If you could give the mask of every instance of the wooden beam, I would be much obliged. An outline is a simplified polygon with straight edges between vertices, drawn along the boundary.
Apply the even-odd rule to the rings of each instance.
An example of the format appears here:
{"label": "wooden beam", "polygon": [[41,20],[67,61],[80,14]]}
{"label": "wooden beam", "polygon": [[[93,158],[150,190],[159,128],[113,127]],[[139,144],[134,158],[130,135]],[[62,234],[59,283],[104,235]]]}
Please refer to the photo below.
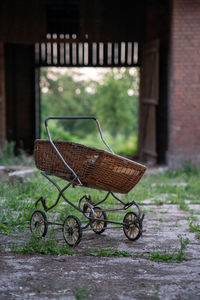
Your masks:
{"label": "wooden beam", "polygon": [[6,107],[5,90],[5,68],[4,49],[4,44],[2,43],[0,43],[0,149],[2,148],[6,140]]}
{"label": "wooden beam", "polygon": [[0,0],[0,42],[11,43],[23,43],[31,44],[37,41],[44,39],[46,35],[46,0],[10,0]]}

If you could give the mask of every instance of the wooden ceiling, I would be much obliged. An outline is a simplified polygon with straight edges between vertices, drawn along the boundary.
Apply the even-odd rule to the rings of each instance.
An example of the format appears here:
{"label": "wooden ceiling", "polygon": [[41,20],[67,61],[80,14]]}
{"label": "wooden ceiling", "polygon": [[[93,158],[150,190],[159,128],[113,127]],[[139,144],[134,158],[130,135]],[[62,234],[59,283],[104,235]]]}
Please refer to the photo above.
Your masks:
{"label": "wooden ceiling", "polygon": [[57,35],[64,34],[75,35],[77,39],[82,40],[87,39],[93,42],[103,42],[140,41],[143,39],[145,18],[145,0],[73,0],[0,0],[0,41],[10,43],[33,43],[45,40],[48,33]]}

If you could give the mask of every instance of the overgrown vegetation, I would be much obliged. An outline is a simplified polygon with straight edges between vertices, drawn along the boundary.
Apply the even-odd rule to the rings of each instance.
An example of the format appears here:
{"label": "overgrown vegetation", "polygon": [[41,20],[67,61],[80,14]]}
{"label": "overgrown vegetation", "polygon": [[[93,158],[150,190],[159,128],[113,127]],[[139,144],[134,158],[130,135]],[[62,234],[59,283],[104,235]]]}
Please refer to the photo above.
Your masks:
{"label": "overgrown vegetation", "polygon": [[[13,165],[31,165],[33,164],[33,160],[32,157],[27,155],[26,152],[21,149],[16,149],[15,142],[6,142],[3,148],[4,149],[0,149],[0,165],[6,166]],[[17,156],[16,154],[17,152]]]}
{"label": "overgrown vegetation", "polygon": [[[36,172],[34,178],[28,178],[24,183],[16,182],[11,184],[8,182],[0,182],[0,224],[1,232],[8,233],[17,230],[22,230],[27,226],[29,226],[30,217],[34,209],[34,204],[35,200],[42,196],[46,199],[48,206],[52,205],[56,200],[58,193],[54,186],[50,183],[38,172]],[[134,200],[140,204],[142,204],[145,199],[152,199],[151,203],[157,202],[154,200],[165,197],[164,203],[171,203],[179,205],[187,200],[187,203],[193,203],[200,204],[200,171],[195,169],[194,172],[187,173],[184,168],[182,171],[174,172],[167,171],[161,174],[157,174],[145,175],[138,185],[128,194],[122,196],[122,199],[127,202]],[[94,202],[104,199],[105,192],[91,189],[89,190],[85,188],[69,188],[66,193],[68,198],[74,203],[78,203],[78,200],[85,194],[90,194]],[[64,221],[64,219],[68,213],[73,213],[73,208],[61,200],[61,203],[53,210],[57,212],[56,216],[57,220]],[[117,202],[110,196],[106,201],[106,207],[113,207]],[[155,210],[149,210],[144,207],[144,211],[155,214]],[[66,182],[56,179],[62,187]],[[116,214],[116,220],[120,220],[120,214]],[[110,217],[114,219],[115,215],[110,213]],[[192,211],[193,214],[199,212],[195,211]],[[195,225],[192,222],[190,226]]]}
{"label": "overgrown vegetation", "polygon": [[[21,232],[29,230],[31,216],[34,210],[34,202],[42,195],[46,200],[48,207],[56,201],[58,193],[54,186],[40,174],[37,170],[33,178],[27,178],[24,183],[17,181],[13,183],[5,182],[0,182],[0,233],[11,235],[12,233],[21,231]],[[142,205],[146,199],[151,199],[151,203],[154,203],[156,199],[163,199],[163,203],[174,203],[180,206],[180,203],[193,204],[193,203],[200,204],[200,171],[196,168],[187,167],[179,171],[174,172],[170,171],[166,171],[158,174],[146,174],[133,190],[129,194],[121,196],[124,201],[129,202],[133,200]],[[90,194],[93,201],[96,202],[102,200],[105,196],[106,192],[78,187],[76,188],[69,188],[66,193],[67,198],[71,200],[74,204],[78,204],[79,199],[85,194]],[[51,212],[47,214],[47,220],[63,222],[68,214],[75,214],[81,219],[81,223],[85,219],[82,214],[76,211],[69,205],[60,199],[59,205]],[[180,252],[171,253],[165,252],[166,253],[151,252],[151,258],[169,261],[175,259],[183,260],[184,240],[180,241]],[[188,218],[189,226],[188,231],[194,232],[198,239],[200,230],[197,216],[200,211],[190,210],[190,217]],[[159,221],[160,225],[154,227],[156,232],[162,231],[162,223],[167,225],[167,216],[163,218],[156,217],[157,211],[146,208],[143,204],[143,210],[152,215],[155,221]],[[51,246],[56,249],[55,255],[64,250],[55,247],[48,239],[41,239],[38,248],[33,251],[40,252],[43,248],[42,243],[51,253]],[[105,250],[101,250],[94,251],[93,255],[100,256],[113,255],[126,256],[130,253],[121,253],[110,248]],[[110,220],[122,221],[124,216],[124,211],[120,212],[116,214],[109,212],[108,217]],[[116,200],[110,196],[102,206],[108,208],[116,207]],[[31,239],[30,244],[25,244],[22,249],[17,251],[29,251],[28,249],[34,249],[34,242],[36,241]],[[62,187],[66,182],[58,178],[56,179]],[[43,209],[40,203],[39,209]]]}
{"label": "overgrown vegetation", "polygon": [[151,203],[157,205],[159,201],[159,205],[166,204],[175,204],[179,205],[180,209],[185,209],[186,206],[188,211],[189,209],[188,204],[200,204],[200,197],[199,199],[200,192],[200,169],[195,166],[189,165],[191,164],[187,164],[181,170],[175,171],[168,170],[162,173],[152,174],[141,181],[139,185],[136,186],[134,190],[134,194],[138,201],[142,202],[144,198],[145,199],[151,199]]}

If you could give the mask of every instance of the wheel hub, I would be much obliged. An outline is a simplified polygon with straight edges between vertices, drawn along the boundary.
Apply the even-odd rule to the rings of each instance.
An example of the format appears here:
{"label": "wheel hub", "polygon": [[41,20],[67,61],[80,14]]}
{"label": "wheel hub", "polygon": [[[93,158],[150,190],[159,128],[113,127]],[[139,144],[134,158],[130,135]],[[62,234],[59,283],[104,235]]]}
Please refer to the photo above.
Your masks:
{"label": "wheel hub", "polygon": [[69,227],[68,229],[68,233],[71,237],[73,235],[74,231],[72,227]]}
{"label": "wheel hub", "polygon": [[39,221],[36,221],[35,224],[35,228],[38,228],[40,225]]}

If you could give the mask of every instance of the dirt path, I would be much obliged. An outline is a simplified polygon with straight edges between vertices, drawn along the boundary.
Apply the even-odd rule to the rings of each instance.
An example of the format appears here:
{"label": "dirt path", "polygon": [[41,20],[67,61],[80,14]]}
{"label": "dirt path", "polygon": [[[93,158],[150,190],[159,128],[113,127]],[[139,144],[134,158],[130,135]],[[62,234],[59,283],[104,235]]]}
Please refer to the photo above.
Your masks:
{"label": "dirt path", "polygon": [[[188,222],[185,218],[191,213],[179,210],[176,205],[167,205],[157,206],[145,205],[147,211],[144,226],[145,231],[142,237],[135,242],[130,242],[124,235],[122,230],[108,230],[100,236],[90,232],[84,233],[81,242],[76,249],[78,254],[74,256],[22,255],[9,253],[0,255],[0,299],[75,299],[76,290],[79,289],[77,299],[90,299],[88,295],[84,297],[84,293],[90,295],[92,299],[97,299],[129,300],[140,299],[145,300],[152,299],[156,300],[160,299],[164,300],[181,299],[200,300],[200,242],[195,237],[194,233],[189,232]],[[146,258],[150,251],[154,250],[160,253],[165,251],[172,252],[176,249],[180,249],[180,243],[178,237],[179,233],[184,238],[189,238],[190,242],[184,252],[187,258],[186,261],[178,262],[156,262]],[[98,249],[109,249],[111,248],[128,252],[134,255],[131,257],[97,257],[91,256],[91,251]],[[0,241],[1,245],[11,242],[11,238],[4,235],[0,235]],[[17,239],[19,243],[24,238],[20,235],[12,239]],[[200,207],[198,205],[191,207],[197,211]]]}

